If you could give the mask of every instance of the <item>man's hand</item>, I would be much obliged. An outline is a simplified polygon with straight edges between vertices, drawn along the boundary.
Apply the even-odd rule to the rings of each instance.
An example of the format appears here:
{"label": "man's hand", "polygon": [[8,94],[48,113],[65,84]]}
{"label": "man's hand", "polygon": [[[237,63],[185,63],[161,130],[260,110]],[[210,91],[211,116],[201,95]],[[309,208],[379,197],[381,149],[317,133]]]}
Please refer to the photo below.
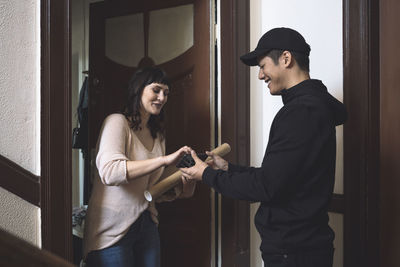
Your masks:
{"label": "man's hand", "polygon": [[216,155],[212,152],[206,151],[206,154],[212,159],[207,160],[206,163],[211,167],[214,169],[220,169],[226,171],[228,170],[228,166],[229,166],[228,162],[221,157],[217,155]]}
{"label": "man's hand", "polygon": [[189,198],[193,196],[195,190],[196,184],[196,180],[193,179],[191,180],[188,179],[183,176],[182,177],[182,192],[179,196],[179,198]]}
{"label": "man's hand", "polygon": [[184,178],[188,180],[192,180],[201,181],[204,170],[208,165],[204,162],[200,160],[197,156],[196,152],[193,150],[191,150],[191,155],[195,162],[195,164],[193,167],[187,168],[180,168],[180,172],[181,171]]}

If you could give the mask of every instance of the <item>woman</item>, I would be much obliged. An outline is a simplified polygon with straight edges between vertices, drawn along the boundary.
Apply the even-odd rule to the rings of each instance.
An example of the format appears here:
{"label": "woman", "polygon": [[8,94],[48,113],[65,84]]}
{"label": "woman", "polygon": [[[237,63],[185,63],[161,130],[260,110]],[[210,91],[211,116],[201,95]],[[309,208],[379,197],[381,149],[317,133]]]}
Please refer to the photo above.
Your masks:
{"label": "woman", "polygon": [[[156,267],[160,266],[160,244],[157,226],[157,211],[153,203],[146,202],[143,192],[157,182],[163,172],[165,166],[174,164],[184,154],[189,152],[190,148],[185,146],[170,155],[165,155],[164,123],[163,107],[167,101],[170,88],[165,72],[157,68],[147,68],[136,71],[129,84],[129,92],[127,103],[123,109],[122,114],[112,114],[105,119],[99,138],[96,162],[98,173],[94,180],[85,223],[84,252],[88,266],[123,266]],[[193,195],[195,184],[182,179],[183,187],[180,191],[179,197],[189,197]]]}

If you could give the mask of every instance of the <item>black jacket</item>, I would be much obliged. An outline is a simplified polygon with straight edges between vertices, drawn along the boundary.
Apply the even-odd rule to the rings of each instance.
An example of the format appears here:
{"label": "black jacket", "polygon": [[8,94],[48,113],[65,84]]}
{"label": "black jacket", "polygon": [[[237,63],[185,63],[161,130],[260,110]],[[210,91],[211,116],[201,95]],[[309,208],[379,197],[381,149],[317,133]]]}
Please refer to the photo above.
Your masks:
{"label": "black jacket", "polygon": [[326,88],[320,80],[306,80],[287,90],[283,90],[282,97],[284,105],[276,115],[272,124],[268,143],[262,164],[260,168],[238,166],[230,164],[227,172],[220,170],[214,170],[209,167],[203,172],[203,182],[213,187],[217,192],[233,198],[257,202],[261,202],[255,218],[255,225],[262,238],[261,251],[266,254],[287,253],[322,248],[331,248],[334,237],[334,233],[328,225],[328,218],[327,211],[333,191],[335,172],[336,146],[336,135],[335,126],[343,124],[346,119],[346,111],[344,105],[328,93]]}

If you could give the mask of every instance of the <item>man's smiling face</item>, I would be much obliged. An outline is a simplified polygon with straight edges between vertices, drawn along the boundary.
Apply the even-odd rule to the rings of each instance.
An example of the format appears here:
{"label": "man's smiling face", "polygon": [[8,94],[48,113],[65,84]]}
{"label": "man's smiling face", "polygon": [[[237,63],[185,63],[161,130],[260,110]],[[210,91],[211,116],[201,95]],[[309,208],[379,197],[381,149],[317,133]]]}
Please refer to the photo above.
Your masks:
{"label": "man's smiling face", "polygon": [[282,63],[282,58],[279,58],[278,64],[275,64],[272,58],[268,56],[264,56],[258,60],[259,64],[258,64],[260,68],[258,77],[260,80],[264,80],[267,84],[270,91],[271,95],[280,95],[282,90],[286,89],[285,68],[283,61]]}

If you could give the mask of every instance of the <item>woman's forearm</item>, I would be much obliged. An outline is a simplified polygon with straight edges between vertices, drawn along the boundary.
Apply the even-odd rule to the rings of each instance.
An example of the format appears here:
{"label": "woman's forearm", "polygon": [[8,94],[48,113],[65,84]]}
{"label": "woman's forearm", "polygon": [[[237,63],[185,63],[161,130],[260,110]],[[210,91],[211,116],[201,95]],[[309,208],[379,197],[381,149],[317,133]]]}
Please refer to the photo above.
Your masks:
{"label": "woman's forearm", "polygon": [[155,158],[143,160],[133,161],[126,161],[127,173],[127,179],[130,180],[138,178],[148,174],[152,172],[161,167],[165,166],[165,160],[164,156],[160,156]]}

